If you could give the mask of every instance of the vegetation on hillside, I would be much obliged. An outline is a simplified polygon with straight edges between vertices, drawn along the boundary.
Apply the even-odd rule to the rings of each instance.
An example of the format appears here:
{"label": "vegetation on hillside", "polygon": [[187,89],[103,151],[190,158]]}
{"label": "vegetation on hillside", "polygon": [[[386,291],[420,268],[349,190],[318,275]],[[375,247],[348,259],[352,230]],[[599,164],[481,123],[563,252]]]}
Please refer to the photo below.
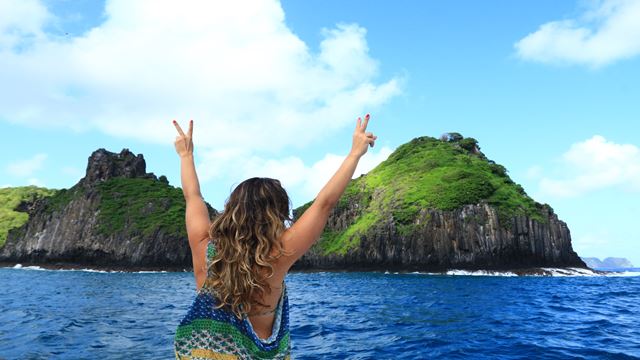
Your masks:
{"label": "vegetation on hillside", "polygon": [[[537,203],[528,196],[522,187],[512,181],[504,167],[486,158],[475,139],[465,138],[457,133],[448,133],[438,139],[430,137],[419,137],[399,147],[384,161],[366,175],[352,180],[347,187],[337,206],[338,211],[354,203],[358,204],[362,210],[361,214],[349,228],[342,232],[325,231],[318,245],[326,254],[333,253],[343,254],[350,249],[358,245],[359,234],[363,234],[384,215],[391,214],[401,234],[412,231],[415,219],[421,209],[454,210],[468,204],[477,204],[483,200],[497,209],[501,226],[509,227],[514,216],[526,215],[540,222],[547,221],[542,213],[543,205]],[[300,216],[311,203],[307,203],[296,210],[296,215]]]}
{"label": "vegetation on hillside", "polygon": [[[98,232],[107,235],[123,232],[135,239],[152,235],[157,229],[167,234],[186,237],[186,232],[184,219],[185,209],[185,202],[181,189],[170,186],[164,177],[158,180],[143,178],[129,178],[117,177],[95,185],[100,197],[100,202],[97,222],[98,226]],[[52,190],[32,186],[0,189],[0,247],[4,245],[9,230],[23,225],[28,219],[28,213],[14,210],[23,201],[32,201],[37,198],[48,196],[43,208],[46,213],[51,213],[63,210],[70,202],[80,196],[84,196],[87,190],[81,186],[77,185],[68,189]]]}
{"label": "vegetation on hillside", "polygon": [[22,226],[28,219],[28,214],[24,212],[14,210],[23,202],[33,202],[40,198],[50,196],[56,193],[56,190],[33,186],[24,186],[22,187],[16,187],[0,188],[0,247],[4,246],[9,230]]}
{"label": "vegetation on hillside", "polygon": [[113,178],[98,185],[101,201],[98,223],[98,231],[107,235],[116,232],[125,231],[127,235],[135,236],[137,235],[148,236],[158,229],[168,234],[186,237],[186,232],[184,219],[185,209],[185,201],[181,189],[170,186],[166,182],[142,178]]}

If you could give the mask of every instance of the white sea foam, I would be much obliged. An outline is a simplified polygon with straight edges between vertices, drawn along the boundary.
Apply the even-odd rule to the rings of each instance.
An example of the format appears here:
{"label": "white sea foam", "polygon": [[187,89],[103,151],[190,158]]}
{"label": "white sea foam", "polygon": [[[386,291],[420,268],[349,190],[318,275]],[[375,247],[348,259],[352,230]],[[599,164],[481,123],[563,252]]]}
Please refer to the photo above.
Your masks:
{"label": "white sea foam", "polygon": [[456,269],[447,271],[444,275],[463,276],[501,276],[506,277],[519,276],[513,272],[507,271],[500,271],[478,270],[473,271],[465,270],[457,270]]}
{"label": "white sea foam", "polygon": [[542,276],[565,277],[608,277],[631,276],[640,276],[640,272],[632,271],[622,271],[618,272],[614,271],[607,271],[605,272],[596,270],[580,268],[568,267],[570,268],[538,268],[542,273],[536,273],[526,274],[526,276]]}
{"label": "white sea foam", "polygon": [[49,270],[38,266],[24,266],[21,264],[17,264],[12,267],[12,268],[16,269],[31,270],[38,270],[42,271]]}
{"label": "white sea foam", "polygon": [[[81,271],[85,272],[106,273],[123,273],[128,271],[110,270],[105,270],[85,268],[72,269],[54,269],[44,268],[36,265],[30,266],[24,266],[21,264],[16,264],[13,266],[8,268],[27,270],[52,271]],[[150,271],[132,271],[132,273],[167,273],[167,271]]]}
{"label": "white sea foam", "polygon": [[589,269],[577,268],[539,268],[544,273],[540,274],[530,274],[536,276],[553,276],[557,277],[576,276],[600,276],[602,275]]}
{"label": "white sea foam", "polygon": [[414,274],[458,276],[496,276],[503,277],[526,276],[540,276],[563,277],[598,277],[602,276],[609,277],[623,277],[640,276],[640,272],[639,271],[599,272],[590,269],[578,268],[571,268],[534,268],[523,274],[518,274],[512,271],[475,270],[475,271],[468,270],[454,269],[443,272],[411,273]]}
{"label": "white sea foam", "polygon": [[605,276],[614,277],[629,277],[640,276],[640,271],[616,271],[614,272],[610,272],[610,273],[605,275]]}

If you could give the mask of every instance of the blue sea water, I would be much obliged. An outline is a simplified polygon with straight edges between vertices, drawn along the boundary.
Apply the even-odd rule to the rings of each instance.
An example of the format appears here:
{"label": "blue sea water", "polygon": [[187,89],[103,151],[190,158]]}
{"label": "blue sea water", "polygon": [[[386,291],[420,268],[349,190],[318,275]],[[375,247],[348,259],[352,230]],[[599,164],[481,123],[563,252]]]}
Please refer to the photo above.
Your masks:
{"label": "blue sea water", "polygon": [[[631,276],[569,276],[555,277],[461,276],[413,274],[353,273],[291,273],[287,278],[291,307],[292,351],[295,359],[640,359],[640,275],[640,269],[632,269]],[[0,359],[173,359],[172,343],[175,329],[196,295],[192,273],[166,272],[144,272],[136,273],[69,270],[47,270],[35,268],[0,268]]]}

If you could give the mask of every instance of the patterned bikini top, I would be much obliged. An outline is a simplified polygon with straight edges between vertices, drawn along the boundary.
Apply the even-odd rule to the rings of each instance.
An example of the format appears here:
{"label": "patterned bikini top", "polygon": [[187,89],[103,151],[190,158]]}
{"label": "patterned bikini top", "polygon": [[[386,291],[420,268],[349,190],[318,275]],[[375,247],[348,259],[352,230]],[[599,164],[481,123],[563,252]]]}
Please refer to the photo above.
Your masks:
{"label": "patterned bikini top", "polygon": [[[197,292],[196,297],[188,313],[182,320],[177,329],[175,339],[176,359],[191,359],[195,357],[241,359],[289,359],[290,353],[289,311],[287,291],[284,282],[281,296],[275,310],[274,323],[272,329],[272,335],[266,339],[259,338],[246,314],[239,320],[232,312],[216,307],[220,302],[206,280],[204,285]],[[216,253],[214,245],[210,240],[207,249],[207,267]]]}

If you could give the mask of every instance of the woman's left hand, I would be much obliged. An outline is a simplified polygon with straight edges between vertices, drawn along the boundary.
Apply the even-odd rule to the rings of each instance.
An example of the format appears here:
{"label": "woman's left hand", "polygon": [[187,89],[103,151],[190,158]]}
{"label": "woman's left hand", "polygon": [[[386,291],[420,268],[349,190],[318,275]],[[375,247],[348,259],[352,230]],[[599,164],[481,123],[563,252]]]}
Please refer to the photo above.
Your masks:
{"label": "woman's left hand", "polygon": [[193,144],[192,140],[193,126],[193,120],[190,120],[189,127],[187,134],[185,134],[175,119],[173,123],[177,130],[179,134],[176,138],[174,143],[176,151],[180,157],[189,156],[193,154]]}

